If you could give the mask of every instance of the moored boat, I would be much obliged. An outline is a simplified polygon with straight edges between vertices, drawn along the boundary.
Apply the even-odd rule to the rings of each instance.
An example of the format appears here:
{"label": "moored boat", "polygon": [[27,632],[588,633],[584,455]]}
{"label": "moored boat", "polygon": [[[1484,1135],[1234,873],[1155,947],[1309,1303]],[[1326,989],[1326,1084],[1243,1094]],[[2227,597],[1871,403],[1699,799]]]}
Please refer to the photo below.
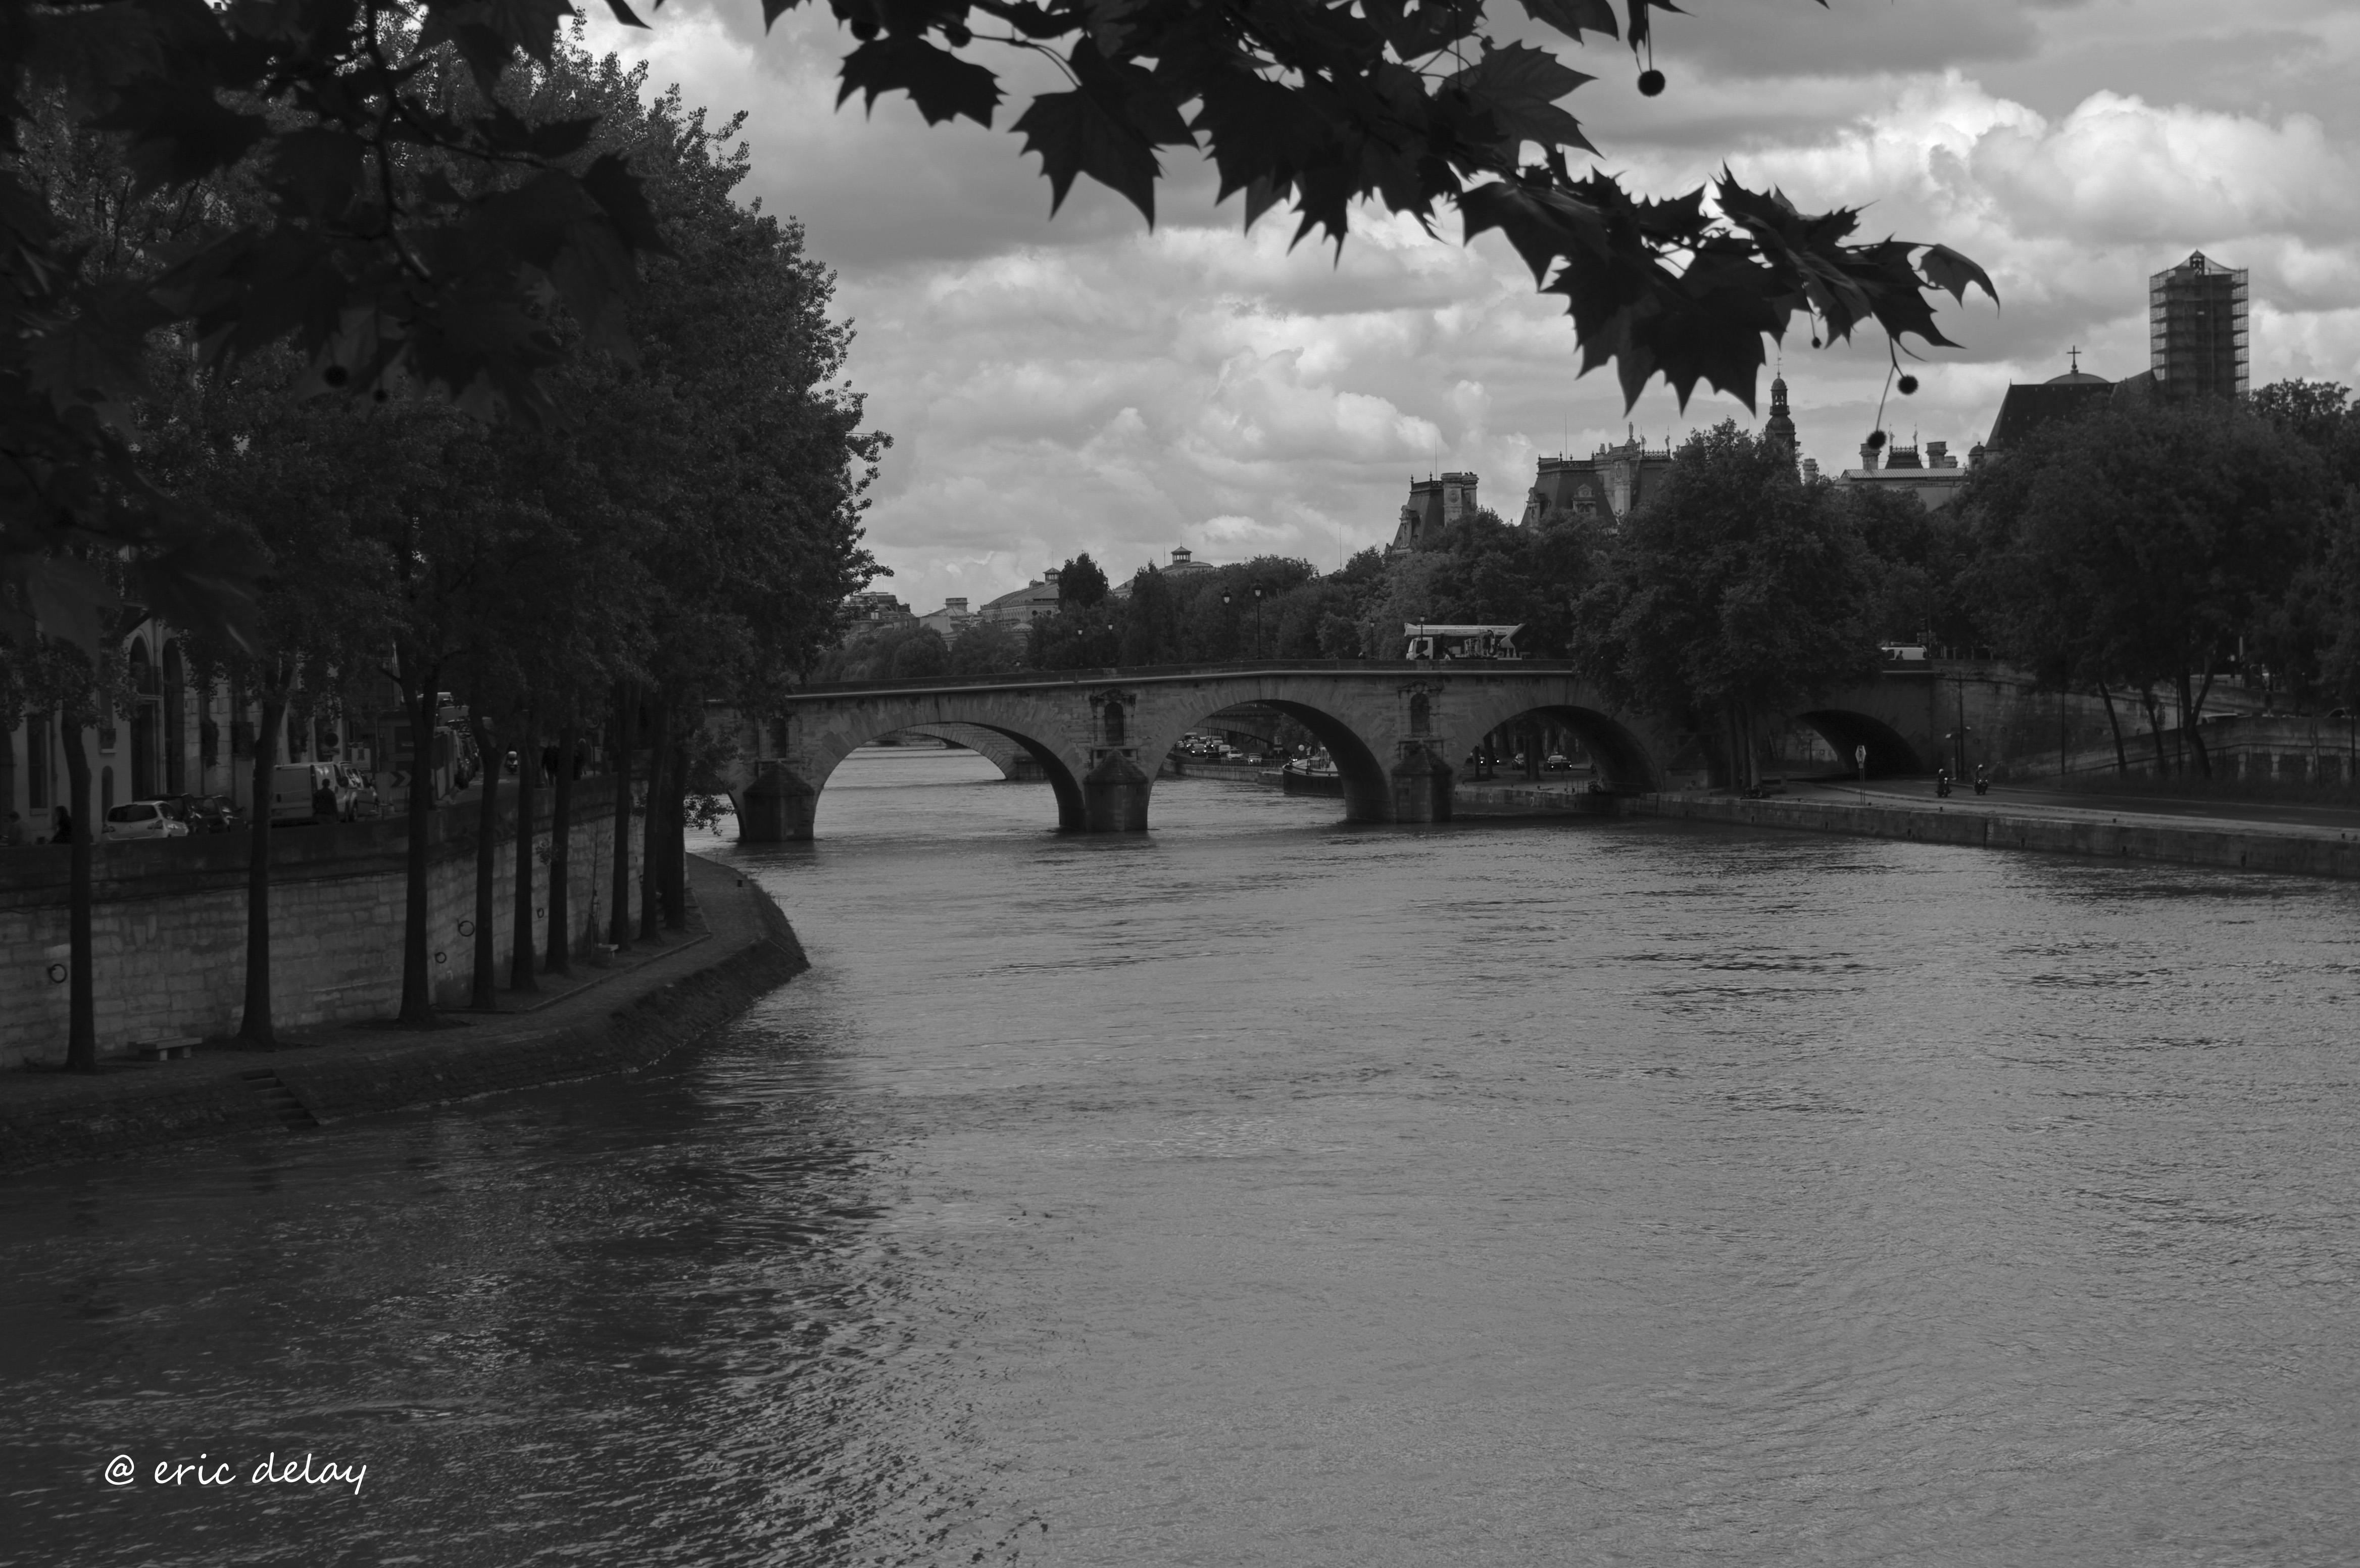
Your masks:
{"label": "moored boat", "polygon": [[1283,790],[1289,794],[1341,796],[1344,793],[1342,780],[1330,757],[1324,751],[1307,760],[1298,759],[1288,762],[1283,769],[1281,780]]}

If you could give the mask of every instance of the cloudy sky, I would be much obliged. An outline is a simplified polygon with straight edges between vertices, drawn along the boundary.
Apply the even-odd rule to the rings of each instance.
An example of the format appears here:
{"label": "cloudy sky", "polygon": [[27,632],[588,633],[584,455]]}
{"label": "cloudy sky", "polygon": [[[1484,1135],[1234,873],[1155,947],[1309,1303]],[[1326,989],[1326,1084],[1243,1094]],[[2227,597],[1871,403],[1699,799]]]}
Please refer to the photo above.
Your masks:
{"label": "cloudy sky", "polygon": [[[595,24],[591,43],[650,61],[652,89],[677,82],[689,103],[747,112],[754,172],[745,193],[806,224],[810,251],[838,272],[838,310],[857,324],[852,378],[893,444],[869,521],[869,543],[896,576],[880,584],[924,612],[956,594],[980,602],[1083,549],[1121,575],[1185,543],[1205,560],[1280,552],[1323,563],[1390,537],[1409,479],[1438,466],[1479,471],[1484,501],[1513,518],[1541,453],[1587,453],[1634,424],[1654,442],[1746,411],[1730,400],[1651,391],[1627,417],[1608,371],[1578,380],[1571,328],[1496,235],[1468,247],[1370,212],[1343,252],[1284,246],[1293,225],[1276,214],[1245,235],[1238,201],[1215,209],[1208,167],[1170,158],[1153,233],[1124,201],[1084,180],[1053,222],[1048,186],[1006,126],[1023,102],[1002,50],[970,50],[1010,79],[999,127],[926,126],[901,95],[836,112],[833,72],[850,42],[824,6],[804,5],[762,34],[758,0],[671,0],[649,34]],[[1887,424],[1963,448],[1986,432],[2007,383],[2059,374],[2077,344],[2085,367],[2114,378],[2146,368],[2145,278],[2197,248],[2252,272],[2255,383],[2292,376],[2360,381],[2360,5],[2342,0],[1696,0],[1657,25],[1667,93],[1643,100],[1627,52],[1555,40],[1567,62],[1600,78],[1567,100],[1615,172],[1657,196],[1692,189],[1725,160],[1752,184],[1778,183],[1804,207],[1863,206],[1868,232],[1949,243],[1986,265],[2004,302],[1950,307],[1939,319],[1962,350],[1938,354]],[[1854,465],[1885,370],[1880,338],[1826,352],[1796,342],[1784,365],[1805,450],[1829,467]],[[1494,36],[1546,39],[1501,15]]]}

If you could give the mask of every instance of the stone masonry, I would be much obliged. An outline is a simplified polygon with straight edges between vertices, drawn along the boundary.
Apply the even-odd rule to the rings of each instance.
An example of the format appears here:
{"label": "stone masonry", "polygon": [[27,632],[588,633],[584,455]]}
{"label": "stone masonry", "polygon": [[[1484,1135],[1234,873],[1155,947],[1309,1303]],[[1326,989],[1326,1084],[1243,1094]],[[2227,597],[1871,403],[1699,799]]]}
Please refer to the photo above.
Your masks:
{"label": "stone masonry", "polygon": [[[240,833],[94,846],[93,970],[101,1056],[126,1055],[135,1040],[165,1034],[216,1038],[236,1031],[244,1005],[247,837]],[[276,828],[271,894],[274,1014],[281,1031],[390,1015],[398,1009],[401,976],[407,821]],[[38,845],[0,852],[0,1068],[63,1057],[69,987],[51,979],[67,963],[67,848]],[[472,990],[475,941],[461,927],[475,916],[476,806],[466,802],[434,813],[429,848],[430,932],[437,1003],[464,1003]],[[609,781],[596,777],[576,783],[569,856],[569,914],[578,944],[605,932],[610,902],[613,801]],[[503,981],[512,948],[515,815],[512,799],[502,806],[493,944]],[[536,796],[535,879],[545,883],[552,791]],[[631,844],[635,908],[640,834]]]}

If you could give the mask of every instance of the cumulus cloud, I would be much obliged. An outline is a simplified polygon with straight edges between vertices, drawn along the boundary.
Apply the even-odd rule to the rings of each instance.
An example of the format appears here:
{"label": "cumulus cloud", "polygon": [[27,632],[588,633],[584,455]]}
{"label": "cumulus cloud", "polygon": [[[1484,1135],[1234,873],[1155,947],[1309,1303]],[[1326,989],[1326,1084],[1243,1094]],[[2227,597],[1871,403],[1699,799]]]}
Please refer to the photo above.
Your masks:
{"label": "cumulus cloud", "polygon": [[[839,269],[839,302],[858,327],[851,374],[895,442],[869,526],[896,592],[929,609],[947,594],[989,597],[1083,549],[1120,573],[1184,543],[1217,560],[1276,550],[1321,561],[1388,537],[1409,477],[1438,466],[1479,470],[1485,501],[1513,516],[1537,455],[1759,415],[1708,394],[1682,411],[1658,389],[1626,414],[1611,377],[1578,378],[1569,325],[1495,236],[1470,247],[1371,212],[1342,252],[1289,246],[1283,216],[1240,235],[1236,203],[1217,210],[1202,166],[1177,161],[1153,233],[1121,199],[1083,183],[1053,223],[1045,183],[1002,127],[926,126],[898,95],[836,111],[832,73],[847,40],[820,7],[793,10],[765,38],[749,0],[674,3],[646,36],[598,26],[594,42],[647,57],[652,79],[721,114],[744,107],[756,170],[748,192],[806,221],[812,252]],[[1575,59],[1601,78],[1570,101],[1620,172],[1657,194],[1691,188],[1728,164],[1810,206],[1859,205],[1867,233],[1952,243],[1991,269],[2005,304],[1946,308],[1940,319],[1961,349],[1929,353],[1918,399],[1888,399],[1882,339],[1784,356],[1807,451],[1843,466],[1885,400],[1887,426],[1964,446],[1985,432],[2008,383],[2062,371],[2069,345],[2109,377],[2145,367],[2145,278],[2198,248],[2254,271],[2256,379],[2296,374],[2360,382],[2360,204],[2351,153],[2360,11],[2341,0],[2250,0],[2231,27],[2208,0],[2144,0],[2136,9],[2055,0],[1993,0],[1971,8],[1920,0],[1702,0],[1664,23],[1657,53],[1676,84],[1662,100],[1641,100],[1608,49]]]}

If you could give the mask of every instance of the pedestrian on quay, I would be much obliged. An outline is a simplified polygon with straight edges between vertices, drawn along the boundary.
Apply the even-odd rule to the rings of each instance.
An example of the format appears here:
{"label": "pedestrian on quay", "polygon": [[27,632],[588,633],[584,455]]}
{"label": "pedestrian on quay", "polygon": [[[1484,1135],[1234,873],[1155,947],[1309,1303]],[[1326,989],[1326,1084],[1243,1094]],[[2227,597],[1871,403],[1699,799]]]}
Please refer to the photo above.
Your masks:
{"label": "pedestrian on quay", "polygon": [[335,821],[339,815],[335,792],[322,778],[316,782],[311,800],[315,820],[322,825]]}
{"label": "pedestrian on quay", "polygon": [[72,841],[72,820],[68,809],[61,806],[55,808],[53,831],[49,841],[54,844],[65,844]]}

